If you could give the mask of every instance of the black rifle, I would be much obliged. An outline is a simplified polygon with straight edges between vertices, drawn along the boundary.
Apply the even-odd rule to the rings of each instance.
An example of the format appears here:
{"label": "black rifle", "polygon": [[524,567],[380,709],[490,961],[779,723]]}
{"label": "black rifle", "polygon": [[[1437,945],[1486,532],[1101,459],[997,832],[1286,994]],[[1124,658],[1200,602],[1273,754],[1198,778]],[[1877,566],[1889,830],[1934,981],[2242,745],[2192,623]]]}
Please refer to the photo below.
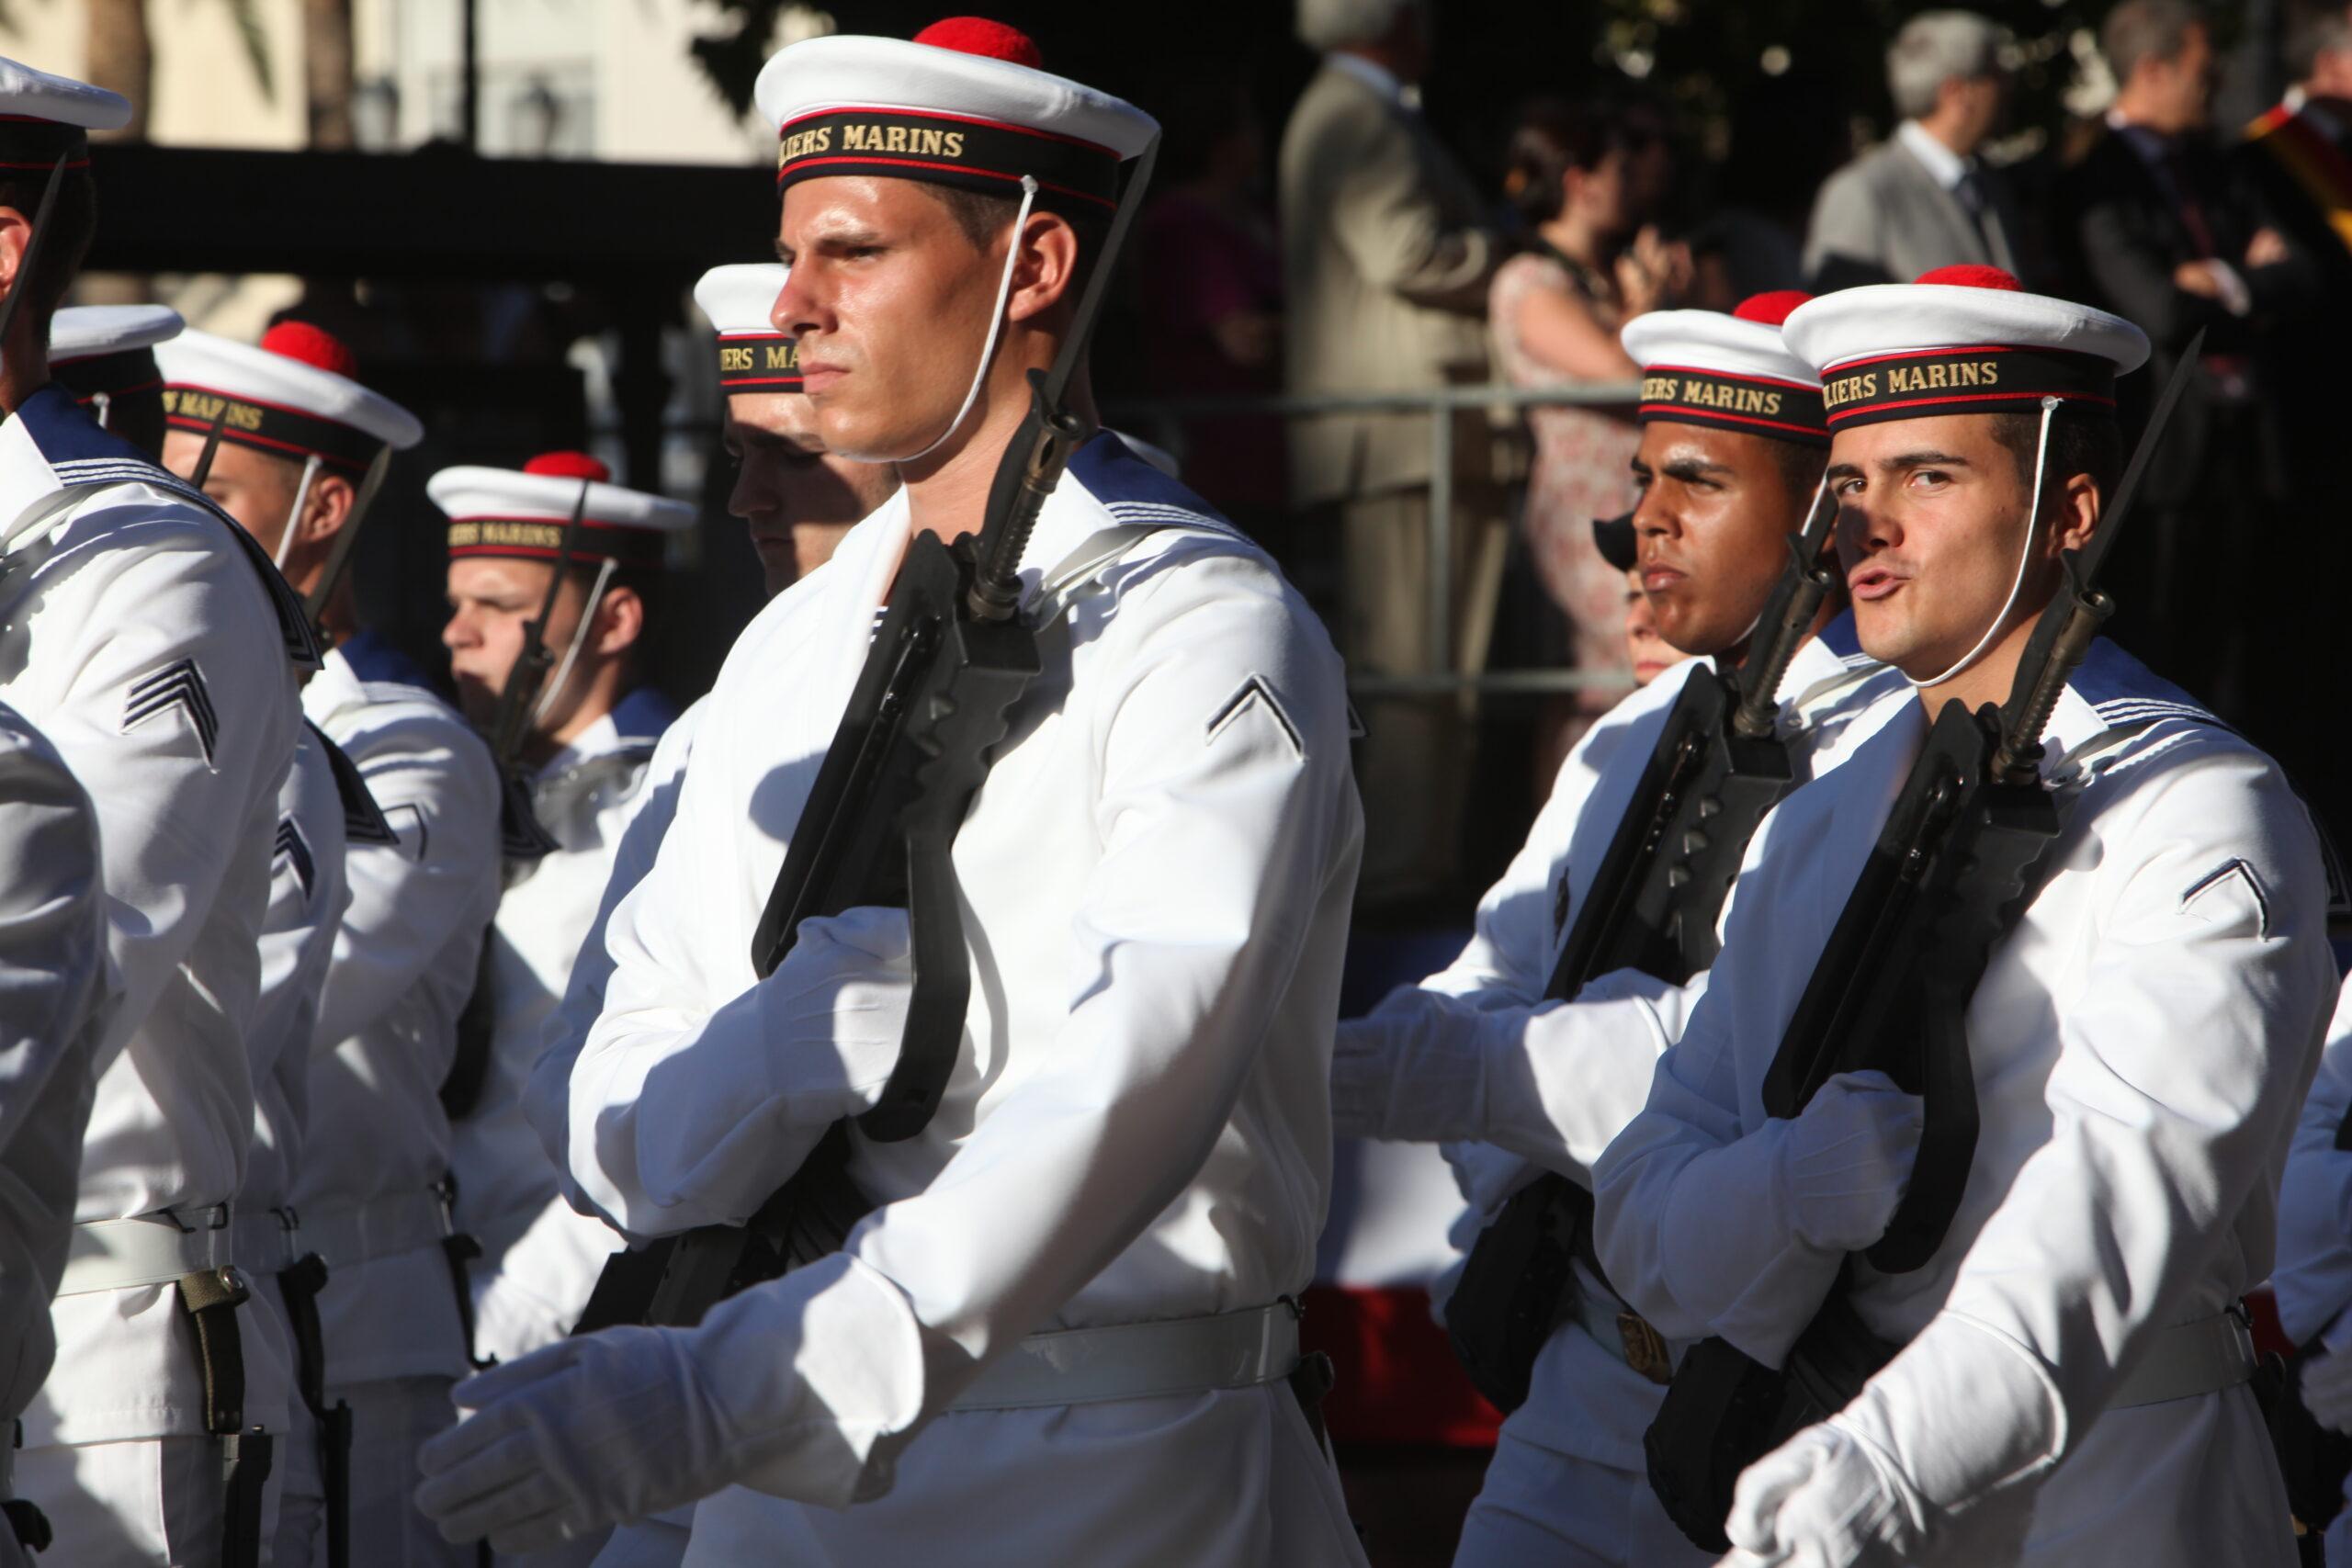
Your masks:
{"label": "black rifle", "polygon": [[[1838,509],[1825,484],[1802,530],[1788,536],[1789,559],[1738,669],[1703,668],[1691,671],[1669,709],[1646,766],[1584,899],[1544,992],[1545,1000],[1570,998],[1599,975],[1632,968],[1679,986],[1705,969],[1715,956],[1717,919],[1757,827],[1797,782],[1789,742],[1776,737],[1779,686],[1837,580],[1822,558]],[[1589,1243],[1592,1198],[1587,1187],[1549,1172],[1512,1196],[1476,1240],[1446,1312],[1449,1337],[1479,1393],[1507,1413],[1524,1402],[1536,1357],[1569,1305],[1576,1260],[1600,1273]],[[1662,1345],[1647,1372],[1664,1377]]]}
{"label": "black rifle", "polygon": [[[1913,1175],[1883,1236],[1860,1255],[1881,1273],[1908,1272],[1928,1264],[1941,1245],[1965,1189],[1979,1125],[1964,1012],[1996,948],[2022,917],[2074,804],[2041,781],[2042,734],[2066,684],[2114,609],[2098,577],[2197,358],[2192,348],[2166,386],[2114,498],[2085,547],[2064,556],[2064,583],[2034,627],[2005,703],[1974,712],[1950,701],[1939,713],[1801,997],[1761,1089],[1768,1115],[1792,1119],[1832,1076],[1874,1068],[1924,1100],[1925,1122]],[[1784,1370],[1769,1369],[1720,1338],[1704,1339],[1686,1356],[1645,1439],[1651,1484],[1670,1516],[1696,1545],[1727,1552],[1724,1526],[1740,1471],[1803,1429],[1839,1411],[1900,1348],[1870,1332],[1849,1300],[1850,1264],[1791,1351]]]}
{"label": "black rifle", "polygon": [[[536,818],[528,781],[522,773],[522,752],[528,740],[544,683],[556,660],[546,642],[545,628],[556,604],[567,571],[577,553],[592,481],[582,479],[577,502],[566,524],[538,614],[523,626],[522,645],[506,676],[487,737],[502,779],[503,850],[509,860],[537,860],[559,847]],[[594,604],[582,604],[582,616],[594,614]]]}
{"label": "black rifle", "polygon": [[[1128,175],[1102,251],[1050,371],[1030,371],[1031,409],[1000,459],[980,531],[945,545],[928,532],[911,538],[884,619],[792,835],[786,860],[752,938],[752,966],[764,979],[790,952],[803,920],[867,906],[908,909],[915,980],[899,1055],[877,1104],[854,1119],[865,1137],[884,1143],[915,1137],[933,1115],[960,1050],[971,980],[951,848],[1021,699],[1040,671],[1035,629],[1018,615],[1021,560],[1040,511],[1091,429],[1063,404],[1158,154],[1156,137]],[[848,1121],[839,1122],[745,1226],[701,1226],[655,1252],[608,1267],[575,1332],[631,1321],[691,1325],[725,1295],[836,1250],[872,1205],[849,1177]]]}

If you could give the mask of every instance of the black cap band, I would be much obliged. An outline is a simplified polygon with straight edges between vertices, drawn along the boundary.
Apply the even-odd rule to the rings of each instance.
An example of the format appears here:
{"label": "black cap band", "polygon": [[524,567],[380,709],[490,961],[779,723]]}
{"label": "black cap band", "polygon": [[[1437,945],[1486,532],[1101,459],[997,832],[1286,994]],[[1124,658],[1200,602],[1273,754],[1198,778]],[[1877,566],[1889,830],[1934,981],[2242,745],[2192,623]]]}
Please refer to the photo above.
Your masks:
{"label": "black cap band", "polygon": [[1998,414],[2027,412],[2047,395],[2094,412],[2112,413],[2115,403],[2115,367],[2104,356],[2057,350],[1980,345],[1900,353],[1849,362],[1824,373],[1824,400],[1830,427],[1962,413]]}
{"label": "black cap band", "polygon": [[723,393],[800,392],[804,388],[795,340],[777,334],[732,334],[719,337],[717,346],[719,383]]}
{"label": "black cap band", "polygon": [[1808,445],[1826,446],[1829,437],[1822,396],[1816,389],[1770,378],[1736,376],[1689,367],[1657,365],[1645,368],[1637,413],[1640,423],[1657,420],[1708,425]]}
{"label": "black cap band", "polygon": [[285,459],[300,460],[315,455],[327,464],[364,472],[384,443],[356,428],[297,410],[190,383],[173,383],[164,389],[167,429],[208,434],[219,416],[222,441],[244,446]]}
{"label": "black cap band", "polygon": [[[451,518],[446,539],[450,558],[501,557],[553,561],[562,556],[568,522],[562,519],[469,515]],[[621,566],[659,570],[664,562],[666,535],[661,530],[582,520],[568,564],[593,566],[608,558]]]}
{"label": "black cap band", "polygon": [[94,355],[51,365],[51,378],[85,405],[98,395],[115,399],[139,392],[160,392],[164,385],[152,348],[142,347],[105,354]]}
{"label": "black cap band", "polygon": [[1000,196],[1027,175],[1035,177],[1043,193],[1082,200],[1107,209],[1115,208],[1119,186],[1119,159],[1112,150],[1067,137],[968,117],[899,109],[843,108],[806,116],[780,128],[777,175],[778,193],[801,179],[841,175],[859,175],[911,179]]}
{"label": "black cap band", "polygon": [[0,116],[0,172],[48,172],[62,154],[69,169],[86,168],[90,160],[86,130],[81,128],[30,117]]}

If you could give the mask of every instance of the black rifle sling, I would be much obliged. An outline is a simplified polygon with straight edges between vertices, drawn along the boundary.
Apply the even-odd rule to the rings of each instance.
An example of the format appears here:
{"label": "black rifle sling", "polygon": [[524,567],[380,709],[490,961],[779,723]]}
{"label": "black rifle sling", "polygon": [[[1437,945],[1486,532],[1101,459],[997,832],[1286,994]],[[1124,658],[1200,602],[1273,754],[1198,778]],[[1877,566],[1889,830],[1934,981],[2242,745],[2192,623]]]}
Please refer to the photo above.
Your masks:
{"label": "black rifle sling", "polygon": [[[1790,743],[1775,736],[1778,688],[1828,592],[1832,578],[1820,561],[1837,510],[1825,491],[1789,545],[1790,559],[1751,639],[1749,664],[1738,671],[1702,668],[1690,672],[1673,703],[1613,837],[1586,892],[1545,990],[1545,1000],[1568,999],[1599,975],[1631,968],[1679,986],[1710,965],[1717,949],[1716,925],[1750,839],[1772,807],[1795,786]],[[1546,1173],[1511,1197],[1474,1243],[1447,1311],[1449,1338],[1479,1393],[1506,1413],[1525,1401],[1537,1354],[1574,1304],[1575,1262],[1603,1277],[1591,1240],[1593,1200],[1588,1188],[1557,1173]],[[1664,1377],[1663,1357],[1644,1329],[1621,1323],[1629,1361],[1648,1376]]]}
{"label": "black rifle sling", "polygon": [[[1964,1195],[1979,1124],[1965,1012],[1996,948],[2016,926],[2038,888],[2073,803],[2041,779],[2041,736],[2057,701],[2114,605],[2096,581],[2197,361],[2186,355],[2161,395],[2132,459],[2086,547],[2064,558],[2064,583],[2034,626],[2005,704],[1971,713],[1955,701],[1940,711],[1812,973],[1761,1087],[1767,1114],[1792,1119],[1834,1075],[1875,1068],[1923,1100],[1926,1120],[1912,1177],[1884,1235],[1860,1256],[1883,1274],[1916,1270],[1935,1257]],[[1870,1333],[1850,1302],[1851,1263],[1779,1371],[1765,1368],[1724,1341],[1711,1338],[1687,1355],[1645,1440],[1653,1488],[1692,1542],[1717,1552],[1730,1550],[1723,1529],[1739,1471],[1802,1429],[1837,1412],[1900,1348]]]}

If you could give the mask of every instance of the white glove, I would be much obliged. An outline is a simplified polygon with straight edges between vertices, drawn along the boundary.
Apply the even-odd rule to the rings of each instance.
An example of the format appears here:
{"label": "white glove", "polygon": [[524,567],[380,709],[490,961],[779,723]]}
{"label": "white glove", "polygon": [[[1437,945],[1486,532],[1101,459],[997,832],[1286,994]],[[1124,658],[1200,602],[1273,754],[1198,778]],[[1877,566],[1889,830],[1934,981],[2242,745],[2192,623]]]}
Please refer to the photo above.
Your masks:
{"label": "white glove", "polygon": [[910,1427],[920,1409],[923,1378],[921,1338],[906,1299],[877,1272],[839,1255],[722,1303],[698,1329],[622,1327],[569,1338],[466,1380],[453,1393],[464,1417],[421,1447],[417,1505],[452,1542],[487,1538],[499,1553],[542,1551],[622,1520],[644,1518],[741,1483],[799,1500],[839,1508],[872,1488],[867,1472],[877,1440]]}
{"label": "white glove", "polygon": [[861,908],[803,923],[797,942],[775,972],[707,1017],[695,1032],[592,1043],[574,1067],[570,1085],[571,1171],[584,1198],[625,1235],[666,1235],[710,1223],[741,1223],[796,1168],[831,1122],[876,1104],[898,1055],[913,981],[908,918],[902,910]]}
{"label": "white glove", "polygon": [[2327,1354],[2315,1356],[2302,1364],[2298,1383],[2298,1393],[2319,1426],[2336,1433],[2352,1434],[2352,1352],[2334,1350]]}
{"label": "white glove", "polygon": [[[827,1122],[870,1109],[897,1060],[914,979],[909,917],[903,909],[860,906],[837,916],[805,919],[794,946],[759,989],[768,992],[763,1010],[780,1085]],[[836,1085],[839,1090],[830,1108],[820,1103]]]}
{"label": "white glove", "polygon": [[1430,1143],[1479,1138],[1484,1134],[1486,1032],[1526,1016],[1520,1009],[1485,1014],[1464,1002],[1408,986],[1391,994],[1366,1018],[1340,1021],[1336,1036],[1331,1076],[1334,1135]]}
{"label": "white glove", "polygon": [[1902,1092],[1883,1072],[1838,1074],[1824,1084],[1792,1123],[1781,1150],[1781,1167],[1791,1198],[1792,1224],[1805,1242],[1826,1252],[1846,1253],[1865,1249],[1883,1236],[1910,1177],[1924,1123],[1924,1107],[1920,1098]]}
{"label": "white glove", "polygon": [[1725,1529],[1735,1550],[1719,1562],[1718,1568],[1894,1568],[1913,1559],[1925,1538],[1916,1500],[1882,1457],[1833,1421],[1808,1428],[1748,1467],[1739,1477]]}

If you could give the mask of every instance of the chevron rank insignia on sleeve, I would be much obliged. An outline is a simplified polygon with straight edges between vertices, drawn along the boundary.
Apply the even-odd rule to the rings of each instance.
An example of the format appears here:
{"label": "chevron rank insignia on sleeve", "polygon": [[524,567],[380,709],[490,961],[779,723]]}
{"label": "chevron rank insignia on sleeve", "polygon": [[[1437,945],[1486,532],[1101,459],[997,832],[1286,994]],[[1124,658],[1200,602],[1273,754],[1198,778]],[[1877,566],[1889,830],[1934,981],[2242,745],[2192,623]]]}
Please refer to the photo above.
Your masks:
{"label": "chevron rank insignia on sleeve", "polygon": [[273,863],[280,859],[288,861],[301,887],[305,903],[309,901],[314,889],[315,865],[311,847],[294,818],[287,817],[280,819],[276,831]]}
{"label": "chevron rank insignia on sleeve", "polygon": [[120,728],[124,733],[176,707],[184,711],[199,742],[208,766],[214,762],[219,720],[202,673],[192,658],[183,658],[132,682]]}

